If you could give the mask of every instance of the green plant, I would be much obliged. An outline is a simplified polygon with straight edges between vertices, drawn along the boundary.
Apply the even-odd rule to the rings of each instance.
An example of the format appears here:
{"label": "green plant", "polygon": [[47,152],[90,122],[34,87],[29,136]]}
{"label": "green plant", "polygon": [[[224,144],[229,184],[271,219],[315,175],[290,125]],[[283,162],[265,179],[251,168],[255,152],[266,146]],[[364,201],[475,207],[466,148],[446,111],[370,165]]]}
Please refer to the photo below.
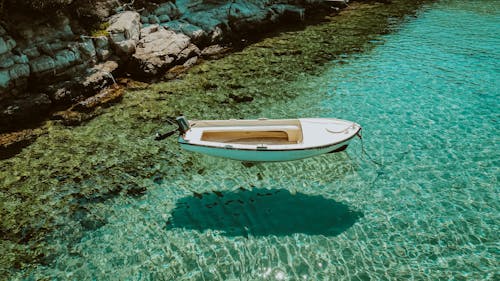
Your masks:
{"label": "green plant", "polygon": [[108,22],[104,22],[98,25],[95,29],[91,31],[91,36],[93,37],[108,36],[109,34],[107,30],[107,29],[110,25],[110,23]]}

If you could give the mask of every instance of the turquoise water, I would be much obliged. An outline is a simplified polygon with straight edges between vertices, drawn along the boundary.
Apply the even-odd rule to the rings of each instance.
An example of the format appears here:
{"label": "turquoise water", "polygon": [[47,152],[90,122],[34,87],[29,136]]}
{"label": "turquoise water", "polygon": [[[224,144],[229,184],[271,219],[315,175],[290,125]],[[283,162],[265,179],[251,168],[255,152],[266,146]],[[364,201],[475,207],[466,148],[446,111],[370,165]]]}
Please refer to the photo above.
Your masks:
{"label": "turquoise water", "polygon": [[[260,117],[307,116],[336,117],[355,121],[363,126],[365,155],[358,139],[345,152],[295,162],[262,164],[246,167],[237,162],[200,155],[196,161],[180,163],[187,169],[166,180],[159,176],[142,180],[155,183],[140,197],[121,196],[97,203],[93,214],[107,223],[90,225],[78,240],[70,242],[54,239],[53,246],[58,255],[48,264],[38,266],[20,274],[20,279],[91,280],[449,280],[498,280],[500,252],[499,172],[500,162],[499,128],[500,50],[500,3],[493,1],[442,1],[424,8],[415,18],[408,18],[395,32],[372,40],[376,47],[366,52],[331,62],[324,72],[317,76],[305,75],[283,87],[300,94],[295,99],[278,101],[263,107]],[[142,177],[129,172],[130,177]]]}

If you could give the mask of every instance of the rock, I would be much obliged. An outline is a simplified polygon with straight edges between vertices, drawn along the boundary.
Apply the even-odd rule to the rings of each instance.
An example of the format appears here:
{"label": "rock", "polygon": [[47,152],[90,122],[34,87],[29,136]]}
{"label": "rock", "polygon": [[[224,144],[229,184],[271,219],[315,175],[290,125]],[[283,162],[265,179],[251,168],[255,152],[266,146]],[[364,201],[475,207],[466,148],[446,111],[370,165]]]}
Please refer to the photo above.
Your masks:
{"label": "rock", "polygon": [[8,68],[13,65],[15,63],[12,55],[10,54],[12,53],[7,53],[3,55],[0,55],[0,68]]}
{"label": "rock", "polygon": [[55,62],[53,58],[45,55],[43,55],[38,58],[31,60],[29,64],[31,69],[31,72],[36,75],[55,68]]}
{"label": "rock", "polygon": [[[37,43],[34,41],[38,41],[35,37],[35,31],[33,27],[31,28],[28,26],[24,27],[21,27],[20,31],[19,29],[18,31],[19,35],[27,42],[31,44],[33,43]],[[42,34],[39,31],[38,34],[41,37]]]}
{"label": "rock", "polygon": [[238,32],[245,30],[250,30],[263,25],[267,23],[267,19],[270,18],[271,10],[258,7],[258,6],[252,3],[244,1],[239,1],[228,4],[228,23],[233,31]]}
{"label": "rock", "polygon": [[226,9],[220,9],[222,10],[212,9],[212,10],[189,13],[185,14],[181,19],[187,22],[199,27],[209,34],[213,33],[217,28],[222,29],[227,29],[228,24],[228,20],[227,16],[228,12],[226,7]]}
{"label": "rock", "polygon": [[13,156],[20,152],[22,149],[32,143],[40,135],[46,132],[42,129],[28,129],[9,133],[0,134],[0,160],[8,158]]}
{"label": "rock", "polygon": [[150,15],[148,18],[148,22],[151,24],[158,24],[160,22],[159,18],[155,15]]}
{"label": "rock", "polygon": [[59,69],[58,70],[66,68],[75,64],[80,60],[80,54],[78,53],[73,52],[67,49],[59,51],[55,55],[55,69]]}
{"label": "rock", "polygon": [[104,21],[116,12],[114,10],[122,5],[121,2],[123,1],[111,0],[97,0],[99,1],[91,0],[87,1],[78,1],[78,5],[73,5],[76,9],[75,11],[77,15],[80,15],[80,17],[88,19],[94,22],[99,21]]}
{"label": "rock", "polygon": [[88,38],[84,39],[83,38],[83,42],[78,43],[78,49],[81,53],[85,59],[95,61],[97,57],[96,52],[96,50],[93,42],[92,39]]}
{"label": "rock", "polygon": [[56,69],[53,73],[54,73],[54,78],[50,84],[45,87],[56,89],[59,84],[63,81],[69,81],[75,85],[80,77],[85,74],[87,69],[92,66],[87,62],[82,62],[80,57],[77,62],[69,67]]}
{"label": "rock", "polygon": [[58,40],[54,42],[49,44],[50,51],[49,52],[53,54],[54,53],[60,50],[64,49],[68,47],[68,44],[65,42],[63,42]]}
{"label": "rock", "polygon": [[110,21],[110,25],[107,29],[111,42],[115,48],[117,54],[122,55],[131,55],[135,50],[135,46],[139,40],[140,34],[140,16],[138,12],[127,11],[116,15],[112,17]]}
{"label": "rock", "polygon": [[92,215],[88,215],[88,216],[81,220],[80,219],[80,223],[82,227],[85,231],[93,231],[105,225],[106,225],[107,222],[105,218],[98,216]]}
{"label": "rock", "polygon": [[0,36],[0,55],[3,54],[4,54],[10,51],[9,47],[7,43],[2,36],[1,38]]}
{"label": "rock", "polygon": [[150,76],[154,76],[158,75],[170,66],[171,66],[175,59],[169,56],[163,57],[158,57],[152,56],[145,59],[136,58],[138,62],[134,68],[139,75]]}
{"label": "rock", "polygon": [[[11,79],[9,73],[9,71],[5,70],[0,70],[0,92],[3,91],[7,90],[9,88]],[[1,95],[0,98],[1,100]]]}
{"label": "rock", "polygon": [[14,128],[24,127],[28,123],[38,120],[47,113],[48,109],[50,108],[51,102],[48,96],[44,94],[37,94],[39,95],[21,96],[14,100],[12,100],[6,107],[0,108],[0,131],[10,130]]}
{"label": "rock", "polygon": [[157,16],[153,15],[150,15],[148,18],[148,22],[151,24],[155,24],[160,23],[160,21]]}
{"label": "rock", "polygon": [[114,61],[106,61],[106,62],[96,65],[92,68],[88,70],[88,74],[84,77],[80,83],[82,87],[88,91],[92,92],[96,92],[102,90],[108,85],[115,82],[114,78],[112,73],[118,68],[118,63]]}
{"label": "rock", "polygon": [[197,63],[198,59],[198,58],[199,57],[195,56],[193,57],[192,57],[186,61],[183,65],[183,66],[188,68],[193,66]]}
{"label": "rock", "polygon": [[54,113],[51,117],[51,119],[56,120],[60,120],[63,125],[70,126],[75,126],[79,125],[84,122],[93,118],[94,116],[91,114],[89,114],[81,112],[77,112],[69,110],[64,110],[66,111],[61,111]]}
{"label": "rock", "polygon": [[179,17],[180,13],[177,7],[174,3],[170,2],[169,2],[162,4],[157,8],[154,11],[154,13],[159,17],[166,15],[167,16],[170,18],[175,18]]}
{"label": "rock", "polygon": [[59,87],[51,96],[51,100],[58,104],[63,104],[71,101],[73,97],[72,92],[70,89],[63,87]]}
{"label": "rock", "polygon": [[107,37],[103,36],[95,38],[94,39],[94,44],[96,48],[96,53],[98,60],[103,61],[107,60],[111,55],[112,54],[109,49],[109,42]]}
{"label": "rock", "polygon": [[18,56],[17,55],[12,57],[13,59],[16,64],[25,64],[29,63],[29,60],[27,56],[23,54],[22,54]]}
{"label": "rock", "polygon": [[59,37],[61,39],[70,41],[70,40],[74,39],[74,35],[68,20],[68,23],[63,24],[59,29],[59,30],[57,33],[57,37]]}
{"label": "rock", "polygon": [[121,100],[123,96],[124,91],[123,87],[115,86],[103,90],[96,95],[88,98],[76,104],[71,110],[76,111],[87,113],[93,111],[96,107],[101,106],[109,106],[110,104],[115,103]]}
{"label": "rock", "polygon": [[50,43],[43,43],[38,45],[38,49],[44,54],[48,55],[49,56],[53,56],[56,52],[65,48],[67,48],[67,43],[57,40],[57,41]]}
{"label": "rock", "polygon": [[157,75],[171,65],[175,60],[185,60],[192,56],[199,51],[196,46],[190,43],[190,38],[183,34],[178,34],[170,30],[168,30],[160,26],[155,25],[144,29],[141,32],[141,39],[138,44],[136,52],[133,56],[136,64],[135,68],[140,73],[148,75]]}
{"label": "rock", "polygon": [[28,64],[17,64],[15,65],[9,69],[9,74],[12,80],[16,80],[21,78],[25,78],[29,77],[30,73],[30,68]]}
{"label": "rock", "polygon": [[185,35],[176,33],[159,26],[153,26],[142,33],[146,35],[139,42],[139,43],[136,55],[139,56],[151,54],[164,55],[170,55],[175,56],[178,54],[190,44],[190,38]]}
{"label": "rock", "polygon": [[286,4],[276,4],[271,6],[272,11],[273,11],[280,16],[283,20],[297,22],[295,21],[300,21],[304,20],[304,18],[305,10],[302,8]]}
{"label": "rock", "polygon": [[150,84],[138,81],[129,78],[125,78],[121,77],[123,78],[118,78],[119,85],[120,84],[125,86],[122,86],[129,90],[141,90],[146,89],[149,85]]}
{"label": "rock", "polygon": [[36,58],[40,56],[40,54],[37,47],[35,46],[31,46],[33,47],[29,47],[23,50],[22,53],[26,55],[27,57],[31,59]]}
{"label": "rock", "polygon": [[177,61],[180,62],[188,60],[190,58],[199,56],[201,53],[201,52],[197,46],[193,44],[189,44],[186,48],[181,51],[177,56]]}
{"label": "rock", "polygon": [[[189,67],[182,65],[176,65],[169,69],[168,70],[164,76],[164,78],[169,80],[174,79],[180,75],[186,72],[189,68]],[[195,56],[194,58],[196,58]]]}
{"label": "rock", "polygon": [[146,27],[145,27],[141,29],[140,33],[140,37],[141,39],[144,38],[149,35],[153,33],[158,31],[160,28],[160,26],[158,25],[151,25]]}
{"label": "rock", "polygon": [[243,95],[238,95],[230,94],[229,97],[230,98],[235,102],[237,103],[250,102],[254,100],[255,99],[251,96]]}
{"label": "rock", "polygon": [[17,45],[16,41],[12,38],[12,37],[9,36],[5,37],[5,41],[7,45],[9,51],[15,48]]}
{"label": "rock", "polygon": [[38,50],[42,53],[49,56],[52,56],[54,53],[50,47],[50,44],[48,43],[43,43],[38,45]]}
{"label": "rock", "polygon": [[136,43],[138,43],[134,40],[125,40],[115,44],[117,54],[120,55],[129,55],[134,53],[136,49]]}
{"label": "rock", "polygon": [[214,43],[217,42],[221,42],[223,39],[223,35],[224,33],[222,29],[218,27],[216,27],[214,31],[213,31],[211,35],[210,42]]}
{"label": "rock", "polygon": [[99,0],[101,1],[96,1],[94,9],[91,10],[95,11],[95,13],[98,18],[102,20],[107,18],[112,15],[114,9],[116,9],[120,4],[120,2],[115,0]]}
{"label": "rock", "polygon": [[158,21],[161,23],[163,23],[171,21],[171,18],[167,15],[162,15],[158,17]]}
{"label": "rock", "polygon": [[205,48],[201,51],[201,55],[204,57],[216,57],[225,53],[229,51],[231,49],[217,45],[212,45]]}
{"label": "rock", "polygon": [[105,36],[98,36],[100,37],[93,38],[94,42],[95,48],[102,49],[108,49],[109,47],[109,41],[107,37]]}
{"label": "rock", "polygon": [[52,115],[51,119],[56,120],[61,120],[64,125],[70,126],[74,126],[79,125],[84,122],[89,120],[96,116],[100,113],[98,109],[101,107],[106,107],[121,100],[125,90],[121,87],[116,85],[115,86],[105,89],[101,91],[96,95],[90,97],[84,100],[79,102],[67,110],[57,112]]}
{"label": "rock", "polygon": [[97,57],[99,61],[105,61],[111,57],[111,52],[109,50],[105,49],[98,49],[96,52]]}

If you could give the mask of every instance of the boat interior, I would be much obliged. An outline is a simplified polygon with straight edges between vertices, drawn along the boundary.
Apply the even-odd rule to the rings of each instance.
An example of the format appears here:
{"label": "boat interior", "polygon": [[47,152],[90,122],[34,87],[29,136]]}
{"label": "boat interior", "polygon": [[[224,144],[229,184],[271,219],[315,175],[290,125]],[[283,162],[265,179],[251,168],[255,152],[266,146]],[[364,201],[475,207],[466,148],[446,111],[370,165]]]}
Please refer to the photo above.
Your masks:
{"label": "boat interior", "polygon": [[303,139],[301,126],[299,120],[259,120],[243,122],[239,120],[231,123],[229,119],[225,124],[202,124],[206,126],[200,126],[200,124],[196,124],[195,127],[201,127],[203,130],[201,137],[202,141],[229,143],[250,144],[269,144],[273,145],[286,144],[294,144],[301,143]]}

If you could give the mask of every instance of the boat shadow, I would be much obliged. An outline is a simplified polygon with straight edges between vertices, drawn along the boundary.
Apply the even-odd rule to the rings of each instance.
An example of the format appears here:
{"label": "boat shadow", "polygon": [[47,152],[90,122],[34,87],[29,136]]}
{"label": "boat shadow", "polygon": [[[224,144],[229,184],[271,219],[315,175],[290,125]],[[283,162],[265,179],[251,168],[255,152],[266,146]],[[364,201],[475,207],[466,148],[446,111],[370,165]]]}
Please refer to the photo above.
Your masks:
{"label": "boat shadow", "polygon": [[353,225],[364,214],[352,210],[346,205],[318,195],[309,195],[302,193],[291,194],[287,189],[259,189],[255,188],[251,190],[241,188],[234,191],[216,191],[201,194],[195,193],[191,196],[180,198],[177,202],[170,218],[167,222],[167,229],[177,228],[204,231],[209,229],[221,231],[222,236],[265,236],[270,235],[283,236],[298,233],[313,235],[335,236],[345,231]]}

